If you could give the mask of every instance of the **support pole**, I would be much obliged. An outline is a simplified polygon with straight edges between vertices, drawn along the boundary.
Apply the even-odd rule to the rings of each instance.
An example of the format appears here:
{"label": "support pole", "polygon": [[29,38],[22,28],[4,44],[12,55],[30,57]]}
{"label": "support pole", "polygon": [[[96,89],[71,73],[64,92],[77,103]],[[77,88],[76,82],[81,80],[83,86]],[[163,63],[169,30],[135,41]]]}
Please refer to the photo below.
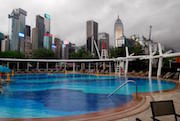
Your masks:
{"label": "support pole", "polygon": [[75,63],[73,61],[73,73],[75,73]]}
{"label": "support pole", "polygon": [[88,69],[88,73],[90,73],[91,69],[91,63],[89,61]]}
{"label": "support pole", "polygon": [[17,71],[19,71],[19,62],[17,62]]}
{"label": "support pole", "polygon": [[149,51],[150,55],[149,62],[149,72],[148,77],[151,78],[152,76],[152,58],[153,60],[152,55],[153,57],[152,52],[152,46],[153,45],[149,44]]}
{"label": "support pole", "polygon": [[56,72],[58,72],[58,64],[56,63],[55,67],[56,65]]}
{"label": "support pole", "polygon": [[110,74],[112,70],[111,69],[111,62],[109,62],[109,74]]}
{"label": "support pole", "polygon": [[64,70],[66,74],[66,62],[65,65]]}
{"label": "support pole", "polygon": [[128,61],[129,54],[128,47],[126,47],[126,58],[125,71],[125,76],[127,76],[128,71],[129,59]]}
{"label": "support pole", "polygon": [[162,52],[162,48],[160,43],[158,43],[159,54],[160,56],[158,64],[157,77],[158,79],[161,75],[161,73],[163,60]]}
{"label": "support pole", "polygon": [[29,71],[29,62],[27,62],[27,71]]}
{"label": "support pole", "polygon": [[9,62],[7,62],[7,66],[9,69]]}
{"label": "support pole", "polygon": [[48,68],[49,70],[48,65],[48,61],[46,64],[46,69],[48,73]]}
{"label": "support pole", "polygon": [[158,64],[157,77],[158,79],[161,75],[161,72],[162,68],[163,58],[161,57],[160,56]]}
{"label": "support pole", "polygon": [[96,73],[98,70],[98,63],[96,61]]}
{"label": "support pole", "polygon": [[39,62],[37,62],[37,72],[39,72]]}

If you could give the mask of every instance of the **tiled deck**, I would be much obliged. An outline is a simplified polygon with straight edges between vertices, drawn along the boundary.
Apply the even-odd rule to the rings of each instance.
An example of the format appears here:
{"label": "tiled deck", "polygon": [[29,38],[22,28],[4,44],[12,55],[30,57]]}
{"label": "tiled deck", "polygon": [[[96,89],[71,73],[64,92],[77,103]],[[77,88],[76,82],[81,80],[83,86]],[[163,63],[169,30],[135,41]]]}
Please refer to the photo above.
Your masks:
{"label": "tiled deck", "polygon": [[[180,89],[178,89],[173,92],[168,92],[161,94],[153,94],[153,97],[155,101],[164,100],[172,100],[174,101],[175,109],[177,114],[180,114]],[[135,121],[136,118],[140,118],[143,121],[154,121],[150,118],[152,115],[152,113],[150,107],[149,108],[141,113],[130,117],[117,120],[118,121]],[[157,118],[163,121],[175,121],[174,116],[162,116],[164,117],[162,117]],[[180,121],[180,118],[178,118],[178,121]]]}

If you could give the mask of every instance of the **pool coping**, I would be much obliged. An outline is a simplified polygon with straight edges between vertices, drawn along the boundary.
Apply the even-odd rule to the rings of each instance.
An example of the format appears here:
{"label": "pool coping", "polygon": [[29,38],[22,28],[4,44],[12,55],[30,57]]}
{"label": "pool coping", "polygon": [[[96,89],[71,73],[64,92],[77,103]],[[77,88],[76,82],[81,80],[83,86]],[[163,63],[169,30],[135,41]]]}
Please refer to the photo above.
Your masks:
{"label": "pool coping", "polygon": [[[120,119],[134,115],[138,114],[148,109],[149,108],[149,104],[147,104],[147,102],[149,103],[149,100],[154,100],[152,96],[152,95],[156,94],[155,95],[167,93],[175,93],[178,88],[179,90],[180,86],[179,82],[178,80],[168,79],[158,78],[161,80],[173,82],[176,84],[176,87],[172,89],[169,90],[157,91],[149,93],[149,92],[142,93],[138,93],[138,94],[140,98],[137,102],[135,94],[133,94],[133,100],[121,106],[116,108],[108,109],[97,112],[85,114],[72,116],[64,116],[49,118],[0,118],[0,121],[38,121],[56,121],[61,120],[65,121],[74,120],[78,121],[91,120],[103,120],[101,121],[108,120],[116,120]],[[119,75],[111,74],[98,74],[98,76],[117,76]],[[147,79],[147,77],[137,76],[129,76],[127,77],[141,78]],[[152,77],[152,79],[157,79],[156,77]],[[139,109],[144,106],[144,108],[140,110],[137,109]],[[78,74],[83,74],[81,73],[75,73]],[[92,75],[97,75],[95,74],[89,74]],[[150,99],[147,101],[148,97]]]}

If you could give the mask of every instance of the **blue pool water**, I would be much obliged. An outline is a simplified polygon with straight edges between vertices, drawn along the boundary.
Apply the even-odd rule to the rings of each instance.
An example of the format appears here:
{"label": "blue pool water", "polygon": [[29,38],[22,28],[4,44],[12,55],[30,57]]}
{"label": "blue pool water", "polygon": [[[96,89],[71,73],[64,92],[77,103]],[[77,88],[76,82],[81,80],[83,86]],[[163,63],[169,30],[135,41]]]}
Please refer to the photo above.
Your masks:
{"label": "blue pool water", "polygon": [[[117,93],[110,98],[106,97],[120,85],[125,82],[125,78],[121,77],[109,76],[99,76],[80,74],[35,74],[33,75],[19,75],[15,76],[9,84],[3,86],[3,92],[0,96],[0,118],[43,118],[65,116],[69,116],[89,113],[119,107],[129,102],[133,99],[132,94],[135,93],[135,86],[132,82],[128,84],[119,90]],[[170,82],[153,80],[149,80],[136,78],[127,78],[130,80],[135,80],[138,85],[138,92],[150,92],[166,90],[172,89],[176,87],[175,83]]]}

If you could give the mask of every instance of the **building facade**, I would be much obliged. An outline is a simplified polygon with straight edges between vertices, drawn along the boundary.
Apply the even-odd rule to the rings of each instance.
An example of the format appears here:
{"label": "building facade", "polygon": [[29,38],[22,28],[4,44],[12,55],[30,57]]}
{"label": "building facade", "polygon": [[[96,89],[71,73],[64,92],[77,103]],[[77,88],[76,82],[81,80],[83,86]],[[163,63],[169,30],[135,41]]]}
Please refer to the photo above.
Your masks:
{"label": "building facade", "polygon": [[31,27],[27,25],[25,27],[25,37],[28,37],[26,36],[31,37]]}
{"label": "building facade", "polygon": [[115,43],[115,47],[123,47],[121,46],[125,44],[124,37],[124,31],[123,24],[119,17],[119,15],[114,25],[114,35]]}
{"label": "building facade", "polygon": [[8,37],[6,35],[3,40],[1,42],[1,51],[4,52],[9,50],[9,44]]}
{"label": "building facade", "polygon": [[25,53],[25,58],[32,58],[32,47],[31,38],[28,36],[26,36],[25,43],[25,50],[24,55]]}
{"label": "building facade", "polygon": [[34,50],[38,49],[38,29],[36,27],[32,29],[32,50]]}
{"label": "building facade", "polygon": [[55,48],[55,54],[56,58],[61,59],[62,59],[62,49],[63,41],[62,41],[57,37],[54,38]]}
{"label": "building facade", "polygon": [[64,42],[63,40],[62,51],[62,59],[69,59],[69,42],[70,41],[66,40]]}
{"label": "building facade", "polygon": [[51,49],[52,45],[52,35],[48,33],[47,33],[45,34],[44,34],[43,47],[43,48],[50,49]]}
{"label": "building facade", "polygon": [[28,13],[24,10],[20,8],[18,9],[14,9],[10,15],[8,17],[10,21],[9,26],[10,27],[9,30],[9,38],[10,50],[14,51],[16,50],[24,53],[24,43],[25,37],[24,39],[25,35],[25,22],[27,14]]}
{"label": "building facade", "polygon": [[46,14],[44,14],[44,21],[45,29],[45,33],[51,33],[50,30],[50,23],[51,19],[50,15]]}
{"label": "building facade", "polygon": [[37,31],[38,37],[38,48],[43,48],[43,43],[45,30],[44,19],[42,16],[38,15],[36,17],[36,26],[38,33]]}
{"label": "building facade", "polygon": [[87,51],[91,52],[91,53],[94,57],[97,56],[97,51],[95,45],[93,41],[95,40],[97,47],[98,45],[98,23],[92,20],[88,21],[87,22],[87,27],[86,25],[87,31],[87,36],[86,41],[87,39],[86,46]]}

